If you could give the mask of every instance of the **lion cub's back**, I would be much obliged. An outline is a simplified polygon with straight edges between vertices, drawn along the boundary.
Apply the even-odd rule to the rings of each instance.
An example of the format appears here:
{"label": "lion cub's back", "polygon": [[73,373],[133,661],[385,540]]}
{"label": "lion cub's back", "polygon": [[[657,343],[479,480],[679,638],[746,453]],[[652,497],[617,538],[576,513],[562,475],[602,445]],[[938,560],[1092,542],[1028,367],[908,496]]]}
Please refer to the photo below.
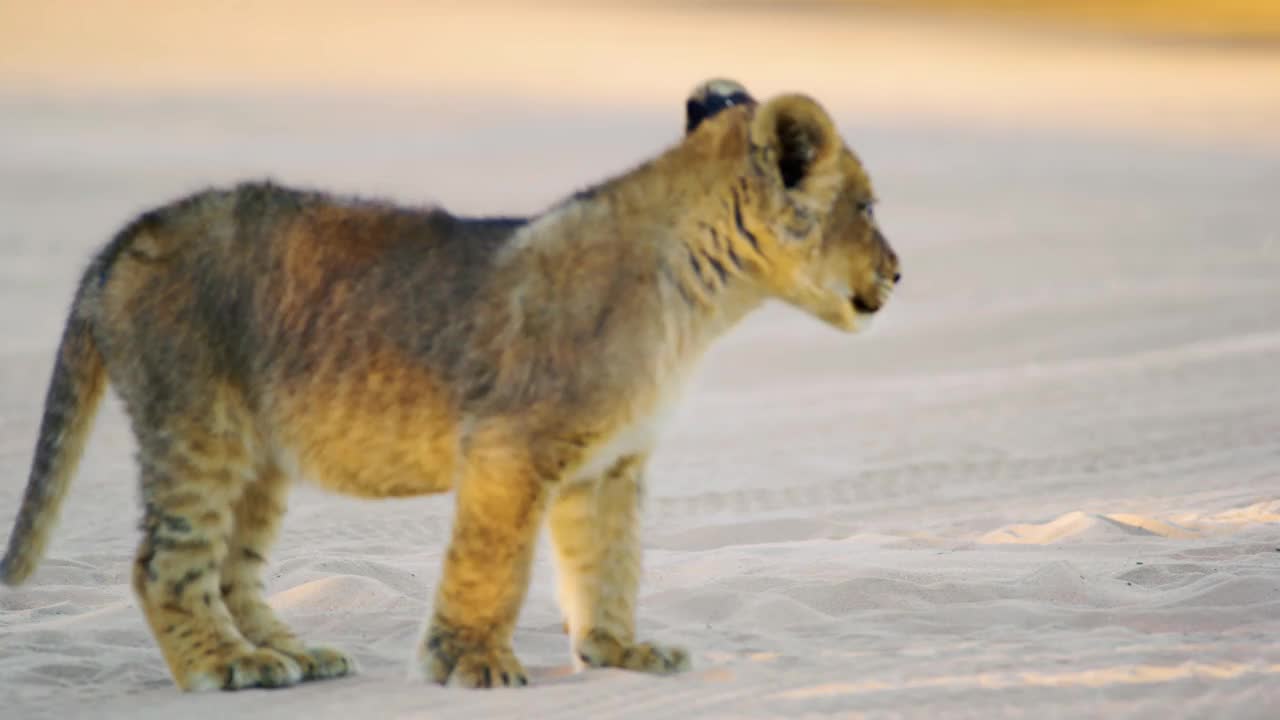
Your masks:
{"label": "lion cub's back", "polygon": [[423,210],[290,189],[269,183],[248,183],[224,190],[206,190],[146,213],[133,221],[101,252],[100,302],[106,333],[131,351],[153,351],[163,335],[189,351],[201,346],[217,355],[206,359],[236,381],[264,380],[257,373],[265,369],[305,372],[311,360],[285,357],[292,352],[318,351],[338,345],[357,353],[371,337],[384,337],[413,350],[442,325],[445,317],[475,294],[496,250],[522,221],[518,219],[462,220],[438,210]]}

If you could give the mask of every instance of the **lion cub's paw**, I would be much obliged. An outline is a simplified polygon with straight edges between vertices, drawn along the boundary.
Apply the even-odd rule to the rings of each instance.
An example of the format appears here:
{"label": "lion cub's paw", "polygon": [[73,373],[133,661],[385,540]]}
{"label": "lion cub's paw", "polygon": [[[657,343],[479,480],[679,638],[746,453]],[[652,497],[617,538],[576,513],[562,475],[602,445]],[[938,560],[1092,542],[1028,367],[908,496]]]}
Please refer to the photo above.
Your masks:
{"label": "lion cub's paw", "polygon": [[670,646],[663,646],[648,642],[632,644],[623,643],[606,631],[598,629],[589,632],[577,647],[578,658],[588,667],[612,667],[657,674],[673,674],[690,669],[690,656],[684,648]]}
{"label": "lion cub's paw", "polygon": [[522,687],[529,683],[522,665],[509,647],[473,646],[460,643],[445,635],[433,633],[426,644],[420,661],[427,678],[435,682],[453,687],[480,688],[503,687]]}
{"label": "lion cub's paw", "polygon": [[209,662],[205,667],[197,667],[186,673],[183,687],[188,691],[223,690],[235,690],[254,687],[275,688],[293,685],[302,680],[303,672],[298,663],[288,656],[270,649],[258,648]]}
{"label": "lion cub's paw", "polygon": [[529,684],[523,668],[511,650],[507,649],[490,649],[466,652],[459,657],[446,682],[448,686],[472,688],[507,687],[520,687]]}
{"label": "lion cub's paw", "polygon": [[316,680],[340,677],[355,673],[356,669],[355,663],[348,655],[337,649],[325,647],[312,647],[310,648],[289,649],[275,648],[275,649],[293,659],[301,668],[303,680]]}

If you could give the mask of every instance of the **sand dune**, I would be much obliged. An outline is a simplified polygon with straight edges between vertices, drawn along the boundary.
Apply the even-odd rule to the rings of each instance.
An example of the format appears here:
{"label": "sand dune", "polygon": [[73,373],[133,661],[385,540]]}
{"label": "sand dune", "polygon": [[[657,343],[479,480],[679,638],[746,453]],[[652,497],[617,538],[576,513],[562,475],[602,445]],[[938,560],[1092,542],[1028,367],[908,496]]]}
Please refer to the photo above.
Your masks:
{"label": "sand dune", "polygon": [[[536,686],[522,691],[462,692],[406,681],[405,666],[435,584],[450,518],[448,497],[365,503],[298,488],[268,582],[272,601],[305,636],[349,648],[362,666],[358,677],[281,691],[185,696],[175,691],[127,587],[136,513],[131,438],[117,403],[107,402],[47,558],[27,587],[0,592],[0,716],[16,718],[798,717],[805,716],[1274,717],[1280,702],[1280,249],[1275,203],[1280,187],[1274,57],[1126,46],[1090,51],[1059,45],[1037,55],[1035,40],[964,39],[926,23],[914,32],[892,18],[804,15],[779,31],[811,38],[775,67],[757,57],[740,65],[742,79],[776,89],[812,79],[878,182],[881,220],[904,258],[905,284],[869,335],[849,339],[779,306],[766,308],[714,349],[655,461],[645,532],[642,634],[690,646],[695,670],[662,680],[615,671],[572,672],[544,551],[515,642]],[[277,18],[245,31],[246,54],[217,64],[194,50],[136,76],[154,48],[94,35],[103,65],[88,68],[71,30],[24,38],[29,55],[0,57],[0,489],[0,524],[11,520],[25,478],[53,348],[74,281],[87,254],[136,211],[199,186],[254,175],[477,212],[529,212],[652,153],[679,134],[680,96],[717,54],[683,59],[633,27],[650,67],[629,69],[618,87],[606,64],[504,85],[506,65],[432,76],[408,29],[388,29],[391,44],[361,61],[343,39],[319,65],[288,57],[236,90]],[[676,37],[718,43],[767,34],[769,16],[749,13]],[[541,37],[540,69],[573,65],[574,43]],[[344,67],[321,92],[270,92],[318,69]],[[401,51],[407,59],[366,88],[357,75]],[[936,40],[959,71],[943,74],[920,50]],[[1044,77],[1084,79],[1061,95]],[[568,29],[611,25],[593,15]],[[303,49],[310,29],[281,47]],[[870,38],[859,50],[835,39]]]}
{"label": "sand dune", "polygon": [[1103,539],[1110,535],[1150,535],[1174,539],[1181,539],[1230,534],[1257,525],[1280,523],[1280,502],[1265,501],[1208,515],[1196,512],[1183,512],[1166,519],[1130,513],[1090,514],[1078,511],[1069,512],[1043,523],[1020,523],[999,528],[980,536],[979,542],[991,544],[1015,543],[1024,544],[1044,544],[1072,540]]}

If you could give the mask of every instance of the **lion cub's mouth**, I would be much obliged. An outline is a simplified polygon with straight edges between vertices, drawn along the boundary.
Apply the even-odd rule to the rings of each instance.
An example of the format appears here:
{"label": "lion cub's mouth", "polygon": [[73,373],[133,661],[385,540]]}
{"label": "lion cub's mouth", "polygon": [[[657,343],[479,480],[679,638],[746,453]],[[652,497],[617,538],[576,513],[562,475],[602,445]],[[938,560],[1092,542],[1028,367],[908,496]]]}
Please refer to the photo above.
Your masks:
{"label": "lion cub's mouth", "polygon": [[878,311],[881,306],[880,304],[872,305],[856,294],[849,295],[851,304],[857,312],[865,314],[872,314]]}

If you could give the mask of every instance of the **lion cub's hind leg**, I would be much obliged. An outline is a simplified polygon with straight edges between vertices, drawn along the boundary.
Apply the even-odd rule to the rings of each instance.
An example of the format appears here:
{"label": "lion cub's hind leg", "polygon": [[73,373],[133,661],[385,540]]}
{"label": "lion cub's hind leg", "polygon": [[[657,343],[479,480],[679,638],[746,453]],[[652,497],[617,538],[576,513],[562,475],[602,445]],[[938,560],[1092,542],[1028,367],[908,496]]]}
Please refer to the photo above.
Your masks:
{"label": "lion cub's hind leg", "polygon": [[621,459],[600,478],[566,486],[551,507],[549,520],[559,578],[561,606],[566,618],[576,659],[588,667],[614,667],[660,674],[680,672],[689,668],[689,655],[682,648],[635,641],[636,600],[641,572],[639,529],[644,457],[632,456]]}
{"label": "lion cub's hind leg", "polygon": [[[237,428],[205,418],[199,420],[169,421],[161,428],[139,427],[139,458],[142,469],[142,492],[145,505],[144,536],[135,561],[133,583],[141,606],[176,683],[185,690],[234,689],[250,687],[278,687],[294,684],[303,677],[297,661],[275,650],[257,647],[242,634],[223,598],[220,574],[228,553],[228,539],[233,527],[233,507],[244,491],[254,463]],[[227,419],[224,408],[205,408],[209,418]]]}
{"label": "lion cub's hind leg", "polygon": [[306,646],[275,613],[263,597],[264,586],[261,577],[269,550],[275,539],[285,510],[289,482],[283,474],[272,466],[247,485],[235,506],[233,527],[227,554],[221,569],[221,595],[241,634],[254,645],[284,654],[300,666],[305,680],[344,676],[354,671],[354,663],[342,652],[331,648]]}

